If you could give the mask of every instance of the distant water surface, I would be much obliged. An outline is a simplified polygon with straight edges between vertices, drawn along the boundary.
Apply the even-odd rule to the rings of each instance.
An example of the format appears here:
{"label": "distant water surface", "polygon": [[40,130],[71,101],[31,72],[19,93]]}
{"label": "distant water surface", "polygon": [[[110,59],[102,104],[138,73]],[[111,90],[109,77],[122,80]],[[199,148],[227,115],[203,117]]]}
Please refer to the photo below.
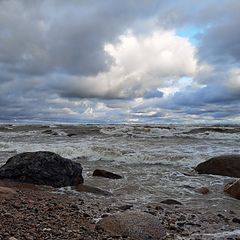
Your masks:
{"label": "distant water surface", "polygon": [[[225,195],[222,191],[224,183],[228,182],[232,178],[209,175],[198,175],[192,170],[197,164],[211,157],[223,154],[240,154],[240,125],[217,126],[151,125],[39,125],[0,125],[0,165],[4,164],[8,158],[18,153],[29,151],[53,151],[63,156],[80,162],[84,168],[83,173],[86,184],[94,186],[112,192],[114,198],[122,202],[140,205],[150,203],[157,203],[167,198],[173,198],[180,201],[184,204],[190,204],[195,208],[207,206],[228,209],[240,209],[240,202]],[[92,171],[97,168],[102,168],[124,176],[123,180],[112,180],[92,177]],[[203,186],[209,187],[211,193],[206,196],[195,193],[192,189]]]}

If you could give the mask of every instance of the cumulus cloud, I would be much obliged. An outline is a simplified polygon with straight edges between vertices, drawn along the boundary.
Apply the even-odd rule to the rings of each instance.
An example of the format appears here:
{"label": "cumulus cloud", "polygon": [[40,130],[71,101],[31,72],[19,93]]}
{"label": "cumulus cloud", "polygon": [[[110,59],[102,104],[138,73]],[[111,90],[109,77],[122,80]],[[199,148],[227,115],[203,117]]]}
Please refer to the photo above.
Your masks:
{"label": "cumulus cloud", "polygon": [[[1,26],[0,43],[0,62],[11,71],[25,74],[38,75],[42,75],[51,72],[62,72],[70,74],[93,75],[107,68],[108,59],[103,48],[106,41],[112,41],[121,33],[135,21],[140,18],[148,18],[148,13],[154,7],[155,3],[147,3],[135,4],[134,1],[125,1],[118,2],[112,0],[100,1],[70,1],[57,0],[49,1],[45,0],[41,1],[15,0],[2,0],[0,3],[0,20]],[[146,12],[141,14],[144,8],[146,8]]]}
{"label": "cumulus cloud", "polygon": [[102,72],[95,76],[86,77],[82,78],[78,76],[74,76],[61,86],[61,91],[63,96],[84,98],[88,97],[113,98],[128,98],[141,97],[147,92],[153,89],[167,86],[176,82],[183,76],[192,76],[195,74],[197,63],[195,56],[195,49],[186,38],[180,37],[171,31],[160,31],[147,35],[142,35],[136,36],[131,33],[119,36],[119,41],[115,44],[109,43],[105,45],[105,52],[114,60],[108,72]]}

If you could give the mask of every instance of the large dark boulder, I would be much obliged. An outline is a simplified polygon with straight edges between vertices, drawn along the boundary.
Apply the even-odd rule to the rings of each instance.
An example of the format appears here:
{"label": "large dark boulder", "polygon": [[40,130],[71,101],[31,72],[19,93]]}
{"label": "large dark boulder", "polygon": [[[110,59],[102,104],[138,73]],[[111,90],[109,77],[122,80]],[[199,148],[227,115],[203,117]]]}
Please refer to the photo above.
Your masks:
{"label": "large dark boulder", "polygon": [[49,185],[55,187],[71,186],[83,183],[82,170],[81,164],[62,157],[60,155],[50,152],[42,151],[37,152],[27,152],[15,155],[8,160],[5,165],[0,168],[0,179],[8,179],[19,182],[24,182],[42,185]]}
{"label": "large dark boulder", "polygon": [[199,164],[195,169],[199,174],[209,174],[227,176],[240,178],[240,155],[221,155],[223,156],[214,157],[204,162]]}
{"label": "large dark boulder", "polygon": [[138,239],[139,240],[145,240],[149,239],[154,240],[160,240],[164,238],[166,234],[165,230],[158,218],[150,214],[144,212],[130,211],[126,211],[122,213],[117,213],[104,218],[98,222],[96,228],[100,230],[103,230],[112,236],[117,236],[128,237],[128,239],[134,240]]}

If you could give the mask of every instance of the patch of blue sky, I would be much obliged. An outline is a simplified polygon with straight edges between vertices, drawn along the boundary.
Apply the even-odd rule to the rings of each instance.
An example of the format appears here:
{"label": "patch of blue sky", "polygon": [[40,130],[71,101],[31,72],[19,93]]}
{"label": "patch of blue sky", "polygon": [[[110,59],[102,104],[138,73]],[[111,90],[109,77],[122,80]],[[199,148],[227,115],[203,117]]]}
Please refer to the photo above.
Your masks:
{"label": "patch of blue sky", "polygon": [[191,43],[192,44],[197,47],[199,44],[200,40],[199,36],[203,34],[204,32],[204,28],[197,27],[192,25],[188,25],[180,28],[176,30],[176,34],[179,36],[183,37],[188,38]]}

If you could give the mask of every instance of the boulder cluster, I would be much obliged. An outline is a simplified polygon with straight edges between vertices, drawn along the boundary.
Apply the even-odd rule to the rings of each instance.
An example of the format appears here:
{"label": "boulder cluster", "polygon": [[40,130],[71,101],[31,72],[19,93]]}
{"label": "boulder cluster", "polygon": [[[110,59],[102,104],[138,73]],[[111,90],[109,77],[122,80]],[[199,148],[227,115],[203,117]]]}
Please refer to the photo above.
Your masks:
{"label": "boulder cluster", "polygon": [[[206,161],[199,164],[195,169],[199,174],[208,174],[226,176],[234,178],[240,178],[240,155],[223,155],[221,156],[213,157]],[[240,199],[240,179],[237,179],[226,184],[224,188],[224,192],[234,198],[239,199]]]}
{"label": "boulder cluster", "polygon": [[[25,183],[41,185],[45,185],[58,188],[68,186],[73,186],[75,190],[89,192],[105,196],[111,196],[111,193],[106,191],[89,186],[83,184],[84,180],[82,174],[82,167],[80,163],[62,157],[55,153],[42,151],[36,152],[27,152],[18,154],[8,159],[6,163],[0,168],[0,179],[21,183]],[[116,213],[102,218],[96,225],[96,229],[107,233],[114,237],[122,236],[131,239],[150,239],[155,240],[162,239],[166,236],[166,232],[160,220],[156,217],[146,212],[132,211],[132,205],[125,205],[121,208],[126,212]],[[240,155],[221,155],[223,156],[213,157],[206,161],[199,164],[195,169],[199,174],[208,174],[226,176],[231,177],[236,179],[226,184],[224,188],[224,192],[234,198],[240,199]],[[96,169],[93,173],[93,177],[102,177],[112,179],[122,179],[123,177],[117,174],[101,169]],[[0,187],[0,199],[9,199],[17,195],[17,190],[4,186]],[[173,199],[166,199],[160,203],[167,205],[181,205],[183,204]],[[210,190],[204,186],[193,190],[201,194],[207,194]]]}
{"label": "boulder cluster", "polygon": [[[36,152],[27,152],[16,155],[7,160],[7,161],[0,169],[0,180],[9,180],[15,182],[42,185],[47,185],[53,187],[57,187],[74,186],[75,190],[90,192],[110,197],[111,193],[87,185],[83,185],[84,180],[82,174],[82,167],[80,163],[64,158],[57,154],[51,152],[41,151]],[[97,230],[106,232],[112,236],[124,236],[129,238],[127,239],[150,239],[161,240],[166,235],[165,230],[158,218],[148,213],[133,211],[127,211],[127,212],[115,214],[102,219],[96,226]],[[123,176],[101,169],[97,169],[93,172],[93,176],[102,177],[113,179],[121,179]],[[7,187],[0,187],[0,199],[4,199],[13,198],[17,193],[14,189]],[[49,231],[52,231],[52,228],[43,228]],[[11,240],[16,239],[12,236]]]}

